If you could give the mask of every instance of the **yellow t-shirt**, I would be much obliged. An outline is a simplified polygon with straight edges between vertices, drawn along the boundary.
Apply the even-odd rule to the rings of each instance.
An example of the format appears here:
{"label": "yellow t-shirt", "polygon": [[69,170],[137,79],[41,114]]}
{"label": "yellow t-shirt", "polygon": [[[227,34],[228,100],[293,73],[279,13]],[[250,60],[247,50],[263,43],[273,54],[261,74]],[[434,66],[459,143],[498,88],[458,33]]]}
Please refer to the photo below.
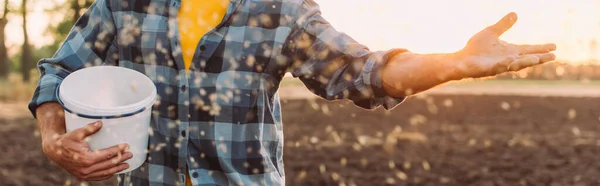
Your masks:
{"label": "yellow t-shirt", "polygon": [[186,70],[188,70],[192,62],[193,57],[199,42],[202,37],[218,25],[222,20],[226,12],[230,0],[182,0],[182,4],[178,14],[179,29],[181,41],[182,53]]}
{"label": "yellow t-shirt", "polygon": [[[228,7],[229,0],[182,0],[182,4],[178,14],[178,19],[182,53],[186,70],[188,70],[192,62],[193,57],[199,42],[202,37],[218,25],[222,20]],[[186,186],[192,186],[189,172],[186,171]]]}

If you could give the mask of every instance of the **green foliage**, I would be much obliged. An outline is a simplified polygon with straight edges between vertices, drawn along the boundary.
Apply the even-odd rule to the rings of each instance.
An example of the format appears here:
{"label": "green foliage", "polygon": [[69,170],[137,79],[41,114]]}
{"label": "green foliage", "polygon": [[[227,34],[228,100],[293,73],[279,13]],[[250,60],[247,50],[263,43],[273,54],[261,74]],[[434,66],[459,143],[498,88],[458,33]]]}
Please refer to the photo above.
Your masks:
{"label": "green foliage", "polygon": [[50,57],[62,44],[78,18],[77,16],[81,15],[94,1],[95,0],[67,0],[67,2],[61,4],[57,4],[54,8],[48,9],[49,13],[58,14],[64,13],[65,18],[58,23],[53,25],[49,25],[44,33],[54,38],[54,42],[41,48],[47,52],[44,54],[50,54],[44,57]]}
{"label": "green foliage", "polygon": [[54,38],[54,42],[44,47],[48,47],[49,51],[50,50],[56,51],[64,41],[64,40],[73,26],[74,22],[69,19],[65,19],[57,24],[58,25],[52,25],[47,28],[46,33],[47,34]]}
{"label": "green foliage", "polygon": [[[37,62],[38,62],[43,58],[48,58],[52,56],[55,52],[58,49],[55,49],[53,45],[48,45],[37,48],[34,48],[31,50],[36,52],[33,52],[33,56],[31,58],[32,60],[28,63],[31,63],[33,67],[37,68]],[[11,71],[14,72],[20,72],[21,67],[22,65],[21,60],[21,56],[22,54],[19,50],[19,52],[15,54],[10,57],[11,67]]]}

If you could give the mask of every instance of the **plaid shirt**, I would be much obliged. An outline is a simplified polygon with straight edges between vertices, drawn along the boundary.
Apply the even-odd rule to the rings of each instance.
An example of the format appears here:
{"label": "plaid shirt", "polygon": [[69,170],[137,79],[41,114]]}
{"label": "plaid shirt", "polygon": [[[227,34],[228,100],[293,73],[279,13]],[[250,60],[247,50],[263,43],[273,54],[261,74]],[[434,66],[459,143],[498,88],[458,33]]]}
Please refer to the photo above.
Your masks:
{"label": "plaid shirt", "polygon": [[[188,181],[196,185],[285,185],[285,177],[282,158],[283,138],[280,105],[277,90],[285,73],[290,72],[299,79],[314,93],[328,100],[350,99],[360,107],[371,109],[382,105],[387,109],[391,109],[405,98],[389,98],[382,89],[380,71],[388,58],[406,50],[371,51],[348,36],[335,30],[321,15],[317,4],[311,0],[231,0],[226,15],[221,24],[204,36],[199,43],[190,70],[186,73],[179,43],[177,16],[180,0],[97,0],[77,22],[61,47],[53,57],[41,60],[38,66],[42,76],[29,107],[32,112],[42,103],[57,101],[55,93],[63,78],[76,70],[97,65],[114,65],[136,70],[147,75],[156,84],[159,97],[153,108],[148,153],[148,157],[143,166],[130,173],[119,175],[120,185],[182,185]],[[186,180],[186,168],[192,180]]]}

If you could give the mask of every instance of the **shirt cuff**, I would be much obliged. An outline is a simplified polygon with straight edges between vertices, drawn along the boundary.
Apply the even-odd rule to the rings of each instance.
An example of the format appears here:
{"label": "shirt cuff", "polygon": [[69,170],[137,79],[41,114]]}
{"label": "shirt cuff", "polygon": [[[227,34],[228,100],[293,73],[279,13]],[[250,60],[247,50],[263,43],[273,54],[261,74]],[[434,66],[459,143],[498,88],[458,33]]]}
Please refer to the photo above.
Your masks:
{"label": "shirt cuff", "polygon": [[382,105],[387,111],[392,109],[404,101],[406,97],[392,97],[388,95],[385,91],[383,87],[382,78],[381,74],[383,69],[389,60],[396,55],[407,52],[409,51],[405,49],[393,49],[391,50],[374,52],[367,60],[364,66],[362,74],[362,80],[365,86],[369,87],[373,95],[373,104]]}
{"label": "shirt cuff", "polygon": [[31,101],[28,106],[29,109],[34,118],[37,118],[36,113],[36,109],[41,105],[48,102],[58,102],[58,95],[56,95],[57,90],[64,79],[52,74],[48,74],[43,76],[42,76],[36,89],[33,97]]}

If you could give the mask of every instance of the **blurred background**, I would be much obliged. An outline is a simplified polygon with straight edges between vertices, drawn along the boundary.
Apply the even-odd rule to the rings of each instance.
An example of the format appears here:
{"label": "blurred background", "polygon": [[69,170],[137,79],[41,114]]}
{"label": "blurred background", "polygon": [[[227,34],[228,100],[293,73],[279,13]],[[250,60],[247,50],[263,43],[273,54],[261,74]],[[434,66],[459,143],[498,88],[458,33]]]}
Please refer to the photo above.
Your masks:
{"label": "blurred background", "polygon": [[[309,93],[300,81],[288,77],[283,81],[281,91],[286,140],[284,157],[287,185],[538,185],[551,186],[574,185],[600,185],[600,91],[600,0],[456,0],[452,1],[436,0],[407,1],[403,0],[316,0],[321,6],[324,15],[338,30],[343,31],[373,50],[383,50],[399,47],[422,53],[452,52],[460,49],[473,34],[497,21],[507,13],[513,11],[519,15],[518,23],[501,38],[507,41],[519,44],[538,44],[551,42],[557,44],[557,61],[521,71],[483,80],[466,80],[447,84],[410,98],[392,111],[359,109],[347,101],[326,102]],[[0,0],[0,134],[3,138],[0,144],[0,185],[108,185],[114,181],[83,183],[77,181],[47,160],[41,151],[39,138],[34,121],[26,107],[39,77],[36,64],[39,59],[52,56],[60,45],[75,21],[94,0]]]}

